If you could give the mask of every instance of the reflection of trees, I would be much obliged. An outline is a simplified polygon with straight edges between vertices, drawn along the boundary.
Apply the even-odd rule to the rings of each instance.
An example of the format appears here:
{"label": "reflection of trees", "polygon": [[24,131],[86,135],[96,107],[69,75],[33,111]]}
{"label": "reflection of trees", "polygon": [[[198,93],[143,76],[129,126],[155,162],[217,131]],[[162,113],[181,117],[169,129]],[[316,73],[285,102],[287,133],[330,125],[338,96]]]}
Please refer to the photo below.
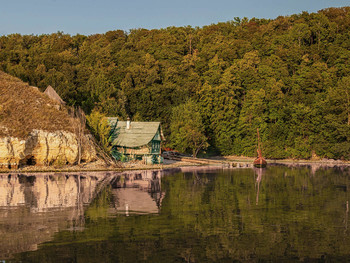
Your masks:
{"label": "reflection of trees", "polygon": [[[255,206],[256,188],[256,178],[253,170],[229,170],[216,173],[179,173],[162,178],[162,190],[167,193],[162,202],[160,215],[126,216],[105,217],[94,220],[87,219],[85,232],[76,233],[74,237],[77,242],[72,243],[66,234],[58,234],[56,240],[61,246],[49,246],[32,254],[23,255],[17,259],[44,259],[51,255],[75,255],[78,261],[110,261],[133,262],[143,261],[164,262],[175,260],[192,262],[257,261],[282,261],[288,259],[311,261],[323,258],[330,261],[339,261],[349,256],[350,239],[343,226],[347,226],[347,206],[344,218],[344,206],[348,199],[348,174],[332,169],[326,170],[318,169],[313,177],[308,168],[292,169],[281,167],[269,167],[263,177],[263,183],[260,183],[259,206]],[[198,175],[201,179],[201,185],[195,182]],[[100,203],[108,209],[110,202]],[[91,205],[89,210],[96,209]]]}

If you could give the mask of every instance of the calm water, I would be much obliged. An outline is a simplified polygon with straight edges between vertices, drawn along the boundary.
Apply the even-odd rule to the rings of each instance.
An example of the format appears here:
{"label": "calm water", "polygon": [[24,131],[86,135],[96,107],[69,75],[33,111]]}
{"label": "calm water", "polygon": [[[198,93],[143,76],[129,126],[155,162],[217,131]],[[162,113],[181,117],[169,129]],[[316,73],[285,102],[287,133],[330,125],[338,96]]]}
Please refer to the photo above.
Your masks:
{"label": "calm water", "polygon": [[263,170],[244,169],[208,170],[180,170],[166,173],[158,171],[138,172],[122,174],[107,174],[62,175],[52,174],[33,176],[13,174],[0,174],[0,260],[7,262],[212,262],[267,262],[294,261],[339,262],[350,261],[349,208],[350,173],[349,169],[323,169],[275,167],[269,167]]}

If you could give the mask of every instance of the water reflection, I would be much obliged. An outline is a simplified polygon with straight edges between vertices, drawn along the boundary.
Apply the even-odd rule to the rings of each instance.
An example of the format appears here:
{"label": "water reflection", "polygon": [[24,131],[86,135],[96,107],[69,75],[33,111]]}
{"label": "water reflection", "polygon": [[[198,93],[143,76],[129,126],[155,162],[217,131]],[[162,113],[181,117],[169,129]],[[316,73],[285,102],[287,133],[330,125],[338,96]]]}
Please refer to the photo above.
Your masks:
{"label": "water reflection", "polygon": [[84,211],[83,207],[91,202],[96,186],[100,182],[101,175],[78,175],[44,174],[39,176],[24,174],[0,174],[0,259],[4,259],[9,257],[14,253],[30,250],[37,250],[37,244],[50,240],[55,232],[64,229],[75,229],[83,227],[84,223]]}
{"label": "water reflection", "polygon": [[[265,170],[237,169],[196,170],[192,168],[185,171],[177,170],[161,172],[155,171],[112,174],[95,187],[102,190],[90,204],[84,213],[84,231],[60,231],[54,235],[52,240],[41,245],[37,251],[17,254],[14,258],[19,261],[28,262],[115,262],[282,262],[286,261],[323,262],[342,262],[350,258],[350,237],[348,232],[349,194],[350,179],[348,170],[321,168],[313,172],[310,167],[293,168],[285,167],[269,167]],[[110,183],[109,187],[102,186]]]}
{"label": "water reflection", "polygon": [[165,194],[161,189],[161,178],[164,171],[153,171],[150,170],[146,171],[129,172],[117,175],[112,185],[112,192],[114,203],[114,209],[109,212],[114,213],[124,214],[127,216],[131,214],[159,213],[162,201],[165,195]]}
{"label": "water reflection", "polygon": [[79,207],[84,204],[90,203],[95,188],[99,178],[92,176],[64,175],[55,175],[55,174],[35,176],[36,175],[12,174],[8,175],[0,175],[0,207],[14,207],[25,206],[29,208],[32,213],[43,212],[51,208],[56,208]]}
{"label": "water reflection", "polygon": [[259,201],[260,185],[264,172],[265,174],[266,168],[254,168],[254,171],[257,176],[256,181],[255,188],[256,186],[256,205],[258,205]]}
{"label": "water reflection", "polygon": [[344,219],[343,223],[344,221],[345,228],[344,233],[346,233],[348,228],[348,222],[349,206],[349,201],[346,201],[346,210]]}

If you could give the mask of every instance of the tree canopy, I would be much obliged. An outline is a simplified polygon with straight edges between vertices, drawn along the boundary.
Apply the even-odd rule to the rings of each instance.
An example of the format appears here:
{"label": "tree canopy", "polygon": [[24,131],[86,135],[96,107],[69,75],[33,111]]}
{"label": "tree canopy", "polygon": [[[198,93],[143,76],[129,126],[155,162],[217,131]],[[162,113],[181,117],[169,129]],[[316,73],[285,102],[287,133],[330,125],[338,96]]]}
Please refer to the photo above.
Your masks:
{"label": "tree canopy", "polygon": [[205,128],[202,122],[202,118],[200,113],[199,108],[195,102],[189,100],[185,103],[173,108],[171,120],[170,131],[171,133],[170,140],[174,147],[178,149],[183,152],[187,152],[191,153],[193,157],[196,157],[199,151],[208,147],[207,138],[205,135]]}
{"label": "tree canopy", "polygon": [[309,158],[313,157],[350,159],[350,111],[348,94],[350,71],[350,7],[324,9],[316,13],[305,12],[285,17],[281,16],[273,20],[237,18],[231,21],[201,27],[171,27],[157,30],[135,29],[126,32],[119,30],[87,36],[79,35],[71,36],[62,32],[46,35],[24,35],[14,34],[0,37],[0,69],[44,90],[50,84],[69,105],[80,106],[88,115],[95,109],[109,116],[129,117],[143,121],[161,121],[166,138],[170,136],[171,115],[173,108],[183,104],[190,98],[198,105],[207,138],[209,138],[210,150],[217,153],[255,156],[256,128],[260,129],[262,137],[264,156],[276,158]]}

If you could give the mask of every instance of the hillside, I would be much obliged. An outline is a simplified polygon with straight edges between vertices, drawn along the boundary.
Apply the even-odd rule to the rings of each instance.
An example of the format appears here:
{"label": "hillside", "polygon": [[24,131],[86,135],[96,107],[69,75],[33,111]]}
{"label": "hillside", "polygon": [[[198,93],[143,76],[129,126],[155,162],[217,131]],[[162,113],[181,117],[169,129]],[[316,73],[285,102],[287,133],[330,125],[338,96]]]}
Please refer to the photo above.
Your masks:
{"label": "hillside", "polygon": [[67,110],[63,108],[58,111],[59,105],[37,89],[32,87],[18,79],[0,71],[0,136],[10,136],[24,139],[33,130],[43,130],[51,132],[59,130],[73,132],[72,127],[72,120],[69,116]]}
{"label": "hillside", "polygon": [[77,120],[69,116],[67,108],[60,105],[45,94],[39,91],[38,88],[32,87],[18,79],[0,71],[0,168],[11,169],[29,165],[49,166],[53,165],[61,167],[64,165],[71,165],[80,162],[90,162],[96,159],[96,153],[89,136],[81,135],[73,130],[77,125]]}
{"label": "hillside", "polygon": [[[305,12],[275,19],[235,18],[231,21],[200,27],[171,27],[157,30],[135,29],[126,32],[119,30],[87,36],[79,35],[71,36],[60,32],[47,35],[23,35],[16,34],[0,37],[0,69],[42,90],[50,84],[69,105],[80,105],[88,115],[94,109],[111,116],[118,116],[125,120],[128,115],[133,121],[161,121],[168,147],[191,152],[190,146],[195,138],[207,139],[210,145],[208,152],[214,154],[256,156],[257,127],[259,128],[265,157],[274,158],[319,158],[350,159],[350,7],[324,9],[314,13]],[[180,134],[184,125],[175,115],[178,109],[187,110],[184,123],[197,128],[190,143],[186,134]],[[17,116],[14,127],[21,124],[21,116]],[[196,116],[196,123],[191,122],[191,116]],[[20,134],[25,129],[16,128]]]}

